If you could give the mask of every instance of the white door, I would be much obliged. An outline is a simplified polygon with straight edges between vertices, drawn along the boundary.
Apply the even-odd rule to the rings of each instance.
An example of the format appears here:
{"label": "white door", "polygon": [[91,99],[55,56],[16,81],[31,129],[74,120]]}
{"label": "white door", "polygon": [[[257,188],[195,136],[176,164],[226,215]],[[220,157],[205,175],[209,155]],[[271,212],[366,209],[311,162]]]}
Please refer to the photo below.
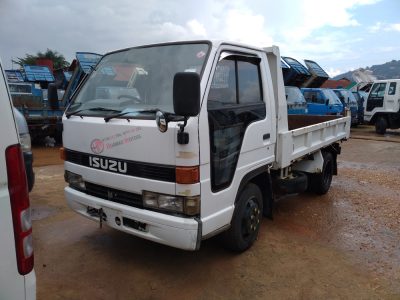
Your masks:
{"label": "white door", "polygon": [[274,160],[274,154],[275,134],[272,134],[271,105],[270,93],[266,92],[271,85],[266,83],[267,73],[266,66],[262,62],[262,53],[251,50],[247,53],[239,52],[233,48],[224,47],[218,52],[207,90],[203,107],[206,111],[208,118],[200,118],[204,123],[199,125],[202,131],[208,129],[208,141],[200,141],[201,161],[209,163],[202,165],[201,200],[202,198],[201,214],[204,236],[229,224],[234,208],[234,204],[240,183],[245,175],[266,165]]}
{"label": "white door", "polygon": [[387,87],[387,89],[385,97],[385,109],[386,111],[390,111],[397,112],[399,108],[398,106],[398,102],[399,96],[397,92],[396,94],[396,90],[400,87],[398,87],[398,83],[396,81],[390,82],[389,80]]}

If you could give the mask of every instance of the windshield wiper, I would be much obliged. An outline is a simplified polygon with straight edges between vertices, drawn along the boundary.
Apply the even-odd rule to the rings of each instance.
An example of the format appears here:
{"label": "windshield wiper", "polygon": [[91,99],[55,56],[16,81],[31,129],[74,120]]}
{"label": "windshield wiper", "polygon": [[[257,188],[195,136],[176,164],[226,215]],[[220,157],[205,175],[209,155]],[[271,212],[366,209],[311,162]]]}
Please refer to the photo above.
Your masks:
{"label": "windshield wiper", "polygon": [[160,110],[158,109],[150,109],[146,110],[130,111],[125,112],[121,112],[111,115],[104,117],[105,122],[107,122],[112,119],[115,118],[116,118],[129,114],[146,113],[155,113]]}
{"label": "windshield wiper", "polygon": [[67,119],[68,119],[72,116],[75,115],[80,112],[85,111],[103,111],[114,112],[119,113],[121,111],[113,109],[112,109],[101,107],[92,107],[94,108],[89,108],[77,110],[66,114]]}

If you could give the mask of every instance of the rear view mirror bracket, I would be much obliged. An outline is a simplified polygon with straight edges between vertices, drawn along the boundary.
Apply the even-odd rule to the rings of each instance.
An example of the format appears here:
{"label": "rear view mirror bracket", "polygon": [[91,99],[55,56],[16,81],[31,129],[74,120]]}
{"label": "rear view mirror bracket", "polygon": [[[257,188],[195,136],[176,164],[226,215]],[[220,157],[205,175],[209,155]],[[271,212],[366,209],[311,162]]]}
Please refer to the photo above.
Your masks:
{"label": "rear view mirror bracket", "polygon": [[178,124],[179,128],[180,128],[177,134],[177,140],[178,144],[184,145],[189,143],[189,134],[186,132],[184,132],[184,129],[187,124],[187,117],[184,117],[184,123]]}

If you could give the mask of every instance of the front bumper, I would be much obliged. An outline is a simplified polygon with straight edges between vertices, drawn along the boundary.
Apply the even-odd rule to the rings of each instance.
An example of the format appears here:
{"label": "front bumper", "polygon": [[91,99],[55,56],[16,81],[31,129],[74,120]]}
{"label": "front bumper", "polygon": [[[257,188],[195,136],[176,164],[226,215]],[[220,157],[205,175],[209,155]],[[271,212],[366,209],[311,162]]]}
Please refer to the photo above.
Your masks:
{"label": "front bumper", "polygon": [[[160,213],[144,209],[136,208],[105,200],[92,196],[66,186],[65,191],[65,197],[70,208],[82,215],[88,218],[99,222],[99,217],[94,217],[87,212],[87,208],[101,209],[106,216],[104,223],[113,228],[149,240],[170,246],[186,250],[196,250],[200,247],[201,233],[201,222],[193,218],[183,218]],[[139,222],[146,225],[144,229],[136,229],[128,225],[133,222]]]}

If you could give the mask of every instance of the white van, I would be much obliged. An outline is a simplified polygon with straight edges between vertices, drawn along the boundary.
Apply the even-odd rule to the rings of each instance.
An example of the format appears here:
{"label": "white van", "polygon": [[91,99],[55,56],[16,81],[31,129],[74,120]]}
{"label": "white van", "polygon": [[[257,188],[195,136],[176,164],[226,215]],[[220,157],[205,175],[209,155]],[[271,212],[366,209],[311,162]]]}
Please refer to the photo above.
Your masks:
{"label": "white van", "polygon": [[0,109],[1,113],[0,124],[0,238],[1,247],[0,252],[0,299],[14,299],[18,300],[23,299],[36,299],[36,279],[33,267],[34,260],[33,256],[32,237],[32,225],[31,221],[28,188],[22,151],[18,136],[12,107],[3,69],[0,62]]}

